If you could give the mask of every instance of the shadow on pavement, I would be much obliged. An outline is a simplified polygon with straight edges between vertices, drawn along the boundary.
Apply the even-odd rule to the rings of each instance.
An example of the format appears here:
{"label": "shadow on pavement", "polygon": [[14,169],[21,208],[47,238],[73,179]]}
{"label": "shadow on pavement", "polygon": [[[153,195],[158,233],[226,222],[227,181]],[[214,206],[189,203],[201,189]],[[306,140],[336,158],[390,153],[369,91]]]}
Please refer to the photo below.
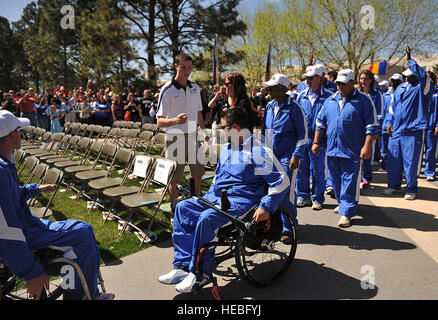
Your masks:
{"label": "shadow on pavement", "polygon": [[[276,283],[271,286],[263,288],[258,288],[252,287],[238,277],[237,270],[233,268],[235,279],[230,281],[221,287],[225,300],[240,300],[244,299],[267,300],[325,300],[348,299],[370,299],[376,296],[378,291],[377,286],[372,289],[362,289],[361,284],[361,279],[354,278],[335,270],[308,260],[295,259],[293,263],[285,275]],[[186,294],[182,294],[175,296],[174,300],[210,300],[214,299],[211,293],[211,284],[201,290],[196,295]]]}
{"label": "shadow on pavement", "polygon": [[[378,249],[395,250],[409,250],[417,248],[414,244],[395,240],[372,234],[355,232],[350,229],[343,229],[338,227],[334,227],[319,225],[307,225],[299,226],[298,233],[299,237],[298,238],[300,243],[312,244],[320,246],[345,246],[351,249],[358,250],[374,250]],[[354,222],[354,224],[359,224],[361,220],[357,219],[353,219],[359,223]]]}

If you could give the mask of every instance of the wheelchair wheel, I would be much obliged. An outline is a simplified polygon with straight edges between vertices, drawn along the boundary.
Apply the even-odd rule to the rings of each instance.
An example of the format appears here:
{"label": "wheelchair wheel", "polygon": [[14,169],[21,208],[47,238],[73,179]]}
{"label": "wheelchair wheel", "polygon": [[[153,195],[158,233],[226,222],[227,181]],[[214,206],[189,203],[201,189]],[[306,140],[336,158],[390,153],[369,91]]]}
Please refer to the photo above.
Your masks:
{"label": "wheelchair wheel", "polygon": [[[296,226],[291,216],[284,208],[281,208],[271,217],[271,221],[276,214],[276,228],[275,235],[265,233],[263,230],[251,233],[249,232],[241,233],[237,241],[237,246],[235,252],[236,265],[240,276],[251,285],[258,287],[263,287],[272,284],[282,276],[288,268],[293,260],[296,252],[297,242]],[[291,227],[292,239],[291,243],[284,243],[280,240],[283,227],[283,223],[281,219],[281,214],[285,217]]]}

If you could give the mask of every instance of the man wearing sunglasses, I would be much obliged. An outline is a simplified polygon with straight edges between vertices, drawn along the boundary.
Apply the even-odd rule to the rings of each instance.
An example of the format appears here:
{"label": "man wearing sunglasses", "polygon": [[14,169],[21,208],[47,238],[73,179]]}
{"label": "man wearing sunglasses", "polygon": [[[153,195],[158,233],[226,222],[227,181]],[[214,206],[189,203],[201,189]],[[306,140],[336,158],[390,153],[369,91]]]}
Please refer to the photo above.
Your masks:
{"label": "man wearing sunglasses", "polygon": [[[266,107],[265,112],[263,134],[267,147],[272,148],[274,155],[282,165],[289,176],[291,182],[287,196],[283,200],[282,205],[287,209],[297,223],[297,216],[295,186],[296,177],[300,161],[304,154],[308,139],[306,116],[303,110],[292,97],[286,94],[287,93],[290,82],[287,76],[280,74],[275,74],[271,79],[263,84],[270,94],[272,99]],[[283,229],[283,235],[282,240],[286,242],[291,239],[290,228],[286,222]],[[287,220],[283,219],[284,223]]]}
{"label": "man wearing sunglasses", "polygon": [[332,180],[336,198],[339,205],[334,211],[342,216],[337,225],[344,228],[351,226],[351,218],[356,215],[359,198],[361,176],[360,171],[362,160],[371,158],[372,143],[377,137],[379,123],[378,122],[374,105],[368,96],[355,89],[355,74],[353,70],[346,69],[340,71],[336,80],[338,92],[327,99],[324,103],[316,119],[316,129],[312,149],[313,155],[318,155],[321,151],[322,140],[325,134],[327,141],[327,164],[332,176]]}
{"label": "man wearing sunglasses", "polygon": [[[275,212],[284,197],[290,182],[283,168],[273,156],[271,151],[263,147],[260,142],[253,137],[248,128],[249,124],[247,113],[241,108],[230,108],[221,119],[221,126],[225,131],[228,142],[224,143],[219,159],[214,179],[209,189],[203,198],[219,206],[221,205],[221,190],[226,189],[231,208],[227,212],[234,216],[240,216],[257,204],[258,206],[253,216],[255,222],[265,221]],[[180,202],[176,205],[174,225],[172,237],[174,245],[174,253],[173,270],[166,274],[159,277],[158,281],[163,284],[174,284],[177,291],[182,293],[195,291],[196,279],[195,271],[197,254],[201,248],[215,238],[217,230],[229,221],[227,217],[201,203],[195,197]],[[210,276],[214,269],[214,249],[209,249],[204,255],[202,267],[203,272]],[[265,186],[269,186],[266,194]]]}
{"label": "man wearing sunglasses", "polygon": [[[15,275],[26,282],[26,287],[30,296],[39,299],[43,288],[49,289],[49,279],[43,268],[42,264],[34,257],[33,252],[39,249],[56,246],[57,250],[63,251],[65,256],[74,260],[81,268],[84,273],[92,298],[99,299],[113,299],[113,294],[98,294],[97,283],[98,270],[100,263],[100,256],[92,228],[87,223],[75,220],[57,221],[42,220],[32,214],[26,201],[37,196],[42,192],[54,192],[57,185],[40,185],[36,183],[20,186],[12,153],[21,147],[21,128],[30,125],[30,121],[26,118],[18,118],[8,111],[0,110],[0,247],[0,257],[11,271]],[[80,299],[85,295],[81,285],[77,285],[64,294],[64,298]],[[74,283],[79,284],[80,278],[76,276]]]}

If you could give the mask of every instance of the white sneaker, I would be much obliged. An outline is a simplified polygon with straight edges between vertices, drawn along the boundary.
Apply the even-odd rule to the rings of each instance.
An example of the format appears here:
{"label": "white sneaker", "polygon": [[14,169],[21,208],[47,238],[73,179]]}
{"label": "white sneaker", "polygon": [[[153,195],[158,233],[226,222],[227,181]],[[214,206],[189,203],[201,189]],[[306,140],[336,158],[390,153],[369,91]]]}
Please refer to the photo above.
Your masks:
{"label": "white sneaker", "polygon": [[313,210],[322,210],[322,204],[321,204],[317,202],[313,202],[312,207]]}
{"label": "white sneaker", "polygon": [[301,199],[297,200],[297,207],[303,207],[307,206],[312,205],[312,201],[310,199],[306,200],[299,200]]}
{"label": "white sneaker", "polygon": [[435,179],[435,177],[431,176],[427,176],[426,179],[428,181],[434,181]]}
{"label": "white sneaker", "polygon": [[185,279],[175,286],[176,291],[177,291],[181,293],[192,293],[190,292],[194,291],[196,282],[196,276],[194,273],[190,273],[184,278]]}
{"label": "white sneaker", "polygon": [[398,191],[396,189],[392,188],[387,188],[383,190],[382,193],[384,195],[389,195],[394,194]]}
{"label": "white sneaker", "polygon": [[168,273],[159,277],[157,281],[163,284],[177,284],[181,282],[184,278],[186,278],[189,273],[181,269],[174,269]]}
{"label": "white sneaker", "polygon": [[339,210],[339,206],[338,206],[334,209],[334,213],[337,214],[338,214]]}
{"label": "white sneaker", "polygon": [[416,198],[416,194],[414,193],[409,193],[407,192],[404,197],[404,199],[409,200],[415,200]]}
{"label": "white sneaker", "polygon": [[351,226],[351,218],[345,216],[341,216],[341,217],[338,223],[338,226],[342,228],[346,228]]}

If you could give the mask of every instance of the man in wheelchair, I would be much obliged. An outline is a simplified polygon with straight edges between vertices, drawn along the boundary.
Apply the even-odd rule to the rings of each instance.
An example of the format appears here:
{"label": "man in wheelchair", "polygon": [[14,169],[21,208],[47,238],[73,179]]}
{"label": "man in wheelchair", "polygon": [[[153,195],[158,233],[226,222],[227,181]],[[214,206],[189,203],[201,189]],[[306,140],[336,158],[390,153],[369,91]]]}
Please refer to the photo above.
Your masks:
{"label": "man in wheelchair", "polygon": [[[267,220],[277,209],[287,192],[290,182],[288,177],[280,163],[274,157],[271,150],[262,147],[259,141],[254,138],[248,129],[248,116],[244,110],[238,107],[229,109],[221,120],[222,127],[225,131],[228,139],[221,152],[218,163],[214,180],[210,188],[203,198],[216,205],[221,206],[221,191],[226,189],[230,205],[228,213],[233,216],[240,216],[253,207],[258,204],[253,217],[256,223]],[[158,282],[165,284],[175,284],[178,292],[184,293],[196,291],[196,260],[200,249],[213,240],[216,236],[217,230],[229,222],[228,218],[216,210],[207,206],[196,199],[192,198],[180,202],[176,205],[173,232],[174,253],[173,270],[166,274],[159,277]],[[214,249],[210,249],[203,256],[202,269],[205,274],[211,275],[214,270]],[[265,185],[269,186],[267,195]]]}
{"label": "man in wheelchair", "polygon": [[[110,299],[115,296],[111,294],[99,294],[97,284],[100,261],[100,257],[93,230],[91,226],[82,221],[70,220],[56,222],[40,219],[32,214],[26,201],[36,196],[41,192],[53,192],[56,186],[48,185],[31,184],[23,186],[19,186],[15,164],[12,156],[13,152],[21,147],[21,129],[30,124],[29,120],[22,118],[16,118],[11,112],[0,110],[0,117],[0,252],[0,258],[12,273],[26,282],[27,291],[32,298],[39,299],[44,286],[48,289],[49,279],[42,265],[34,256],[34,252],[43,248],[55,249],[64,252],[64,257],[74,260],[79,266],[83,272],[92,298],[105,299]],[[77,275],[75,274],[76,287],[68,291],[69,297],[80,299],[85,295]]]}

